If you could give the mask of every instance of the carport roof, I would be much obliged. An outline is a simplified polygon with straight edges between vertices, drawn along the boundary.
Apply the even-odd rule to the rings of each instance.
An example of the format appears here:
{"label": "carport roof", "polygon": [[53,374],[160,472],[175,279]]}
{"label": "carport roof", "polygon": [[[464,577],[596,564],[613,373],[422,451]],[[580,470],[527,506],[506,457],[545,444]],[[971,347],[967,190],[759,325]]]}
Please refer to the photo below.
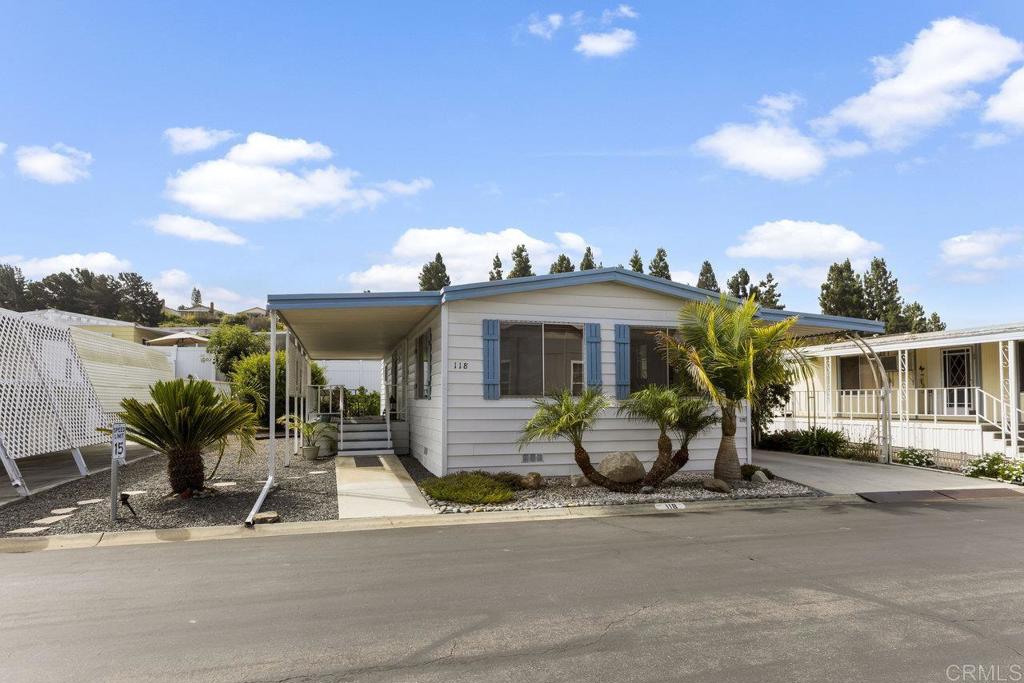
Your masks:
{"label": "carport roof", "polygon": [[[684,300],[696,300],[719,297],[718,293],[619,268],[600,268],[591,270],[449,286],[440,291],[376,293],[324,293],[268,295],[268,308],[278,312],[312,358],[321,360],[338,359],[380,358],[392,348],[434,308],[448,302],[604,282],[612,282],[656,292]],[[773,322],[796,316],[799,320],[794,329],[795,335],[806,336],[846,331],[874,334],[882,332],[885,325],[876,321],[819,314],[763,309],[760,318]]]}

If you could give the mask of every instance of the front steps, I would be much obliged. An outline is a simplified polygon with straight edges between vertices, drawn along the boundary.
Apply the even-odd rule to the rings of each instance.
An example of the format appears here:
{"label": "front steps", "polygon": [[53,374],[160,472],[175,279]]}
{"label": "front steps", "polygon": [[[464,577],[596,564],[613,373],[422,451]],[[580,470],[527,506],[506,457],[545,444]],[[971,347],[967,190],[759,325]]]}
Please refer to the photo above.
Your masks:
{"label": "front steps", "polygon": [[338,455],[343,456],[368,455],[394,455],[394,448],[392,440],[388,439],[387,425],[381,417],[356,421],[345,421],[341,426]]}

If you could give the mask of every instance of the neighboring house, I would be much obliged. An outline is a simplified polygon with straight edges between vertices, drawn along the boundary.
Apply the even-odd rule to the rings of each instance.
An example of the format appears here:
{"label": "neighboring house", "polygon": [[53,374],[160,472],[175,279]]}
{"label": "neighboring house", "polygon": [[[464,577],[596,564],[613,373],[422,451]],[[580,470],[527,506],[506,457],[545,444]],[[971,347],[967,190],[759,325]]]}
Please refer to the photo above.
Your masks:
{"label": "neighboring house", "polygon": [[164,330],[142,326],[136,323],[55,309],[41,309],[22,313],[28,319],[39,320],[87,330],[127,341],[141,344],[167,334]]}
{"label": "neighboring house", "polygon": [[809,379],[795,387],[781,417],[774,419],[774,428],[801,428],[811,423],[843,430],[852,440],[876,442],[889,422],[892,445],[974,456],[1000,451],[1013,456],[1024,450],[1021,390],[1024,386],[1024,323],[956,330],[882,336],[862,340],[865,346],[846,341],[805,348],[812,370]]}
{"label": "neighboring house", "polygon": [[268,311],[263,307],[252,307],[247,309],[240,311],[236,314],[241,315],[246,315],[254,317],[266,316]]}
{"label": "neighboring house", "polygon": [[213,302],[209,304],[202,304],[187,306],[183,306],[176,309],[176,313],[181,316],[189,315],[213,317],[220,317],[225,315],[224,311],[216,309]]}
{"label": "neighboring house", "polygon": [[[571,445],[562,441],[534,443],[521,452],[516,444],[522,424],[535,413],[535,398],[567,387],[577,393],[588,387],[600,387],[614,403],[584,440],[594,462],[614,451],[632,451],[649,464],[656,455],[656,428],[616,416],[616,402],[642,386],[669,382],[673,372],[655,347],[651,332],[675,328],[680,307],[688,301],[702,300],[719,294],[618,268],[603,269],[452,286],[429,292],[269,295],[268,306],[311,360],[379,359],[384,380],[382,397],[396,450],[408,450],[434,474],[473,469],[536,471],[551,475],[577,472]],[[881,322],[763,309],[761,318],[774,321],[797,315],[796,336],[848,331],[872,334],[883,330]],[[707,430],[691,444],[690,469],[711,470],[719,442],[719,430]],[[749,462],[750,434],[749,414],[740,416],[737,442],[742,461]],[[343,452],[352,446],[350,439],[363,437],[342,425]]]}

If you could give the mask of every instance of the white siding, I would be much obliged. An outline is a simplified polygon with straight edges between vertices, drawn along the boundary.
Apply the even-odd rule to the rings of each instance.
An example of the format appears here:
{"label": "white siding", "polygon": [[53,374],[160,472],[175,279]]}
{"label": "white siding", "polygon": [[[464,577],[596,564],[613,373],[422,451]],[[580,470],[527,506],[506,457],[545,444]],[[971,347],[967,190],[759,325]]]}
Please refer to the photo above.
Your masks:
{"label": "white siding", "polygon": [[381,360],[329,360],[317,362],[324,368],[327,384],[339,384],[353,390],[362,385],[369,392],[379,391],[381,386],[382,364]]}
{"label": "white siding", "polygon": [[85,370],[105,412],[119,411],[121,398],[133,397],[141,401],[149,401],[149,387],[157,381],[174,379],[174,374],[171,365],[163,353],[153,348],[76,328],[71,328],[71,334]]}
{"label": "white siding", "polygon": [[[483,319],[575,323],[601,323],[601,362],[604,391],[614,397],[615,376],[614,325],[675,327],[680,304],[678,299],[614,283],[599,283],[448,303],[448,357],[451,361],[470,361],[470,370],[449,371],[447,467],[449,471],[472,469],[537,471],[548,475],[577,473],[571,446],[566,442],[536,442],[521,452],[515,444],[521,426],[535,412],[531,398],[482,399],[482,323]],[[635,452],[646,464],[656,458],[657,429],[617,417],[613,406],[597,423],[584,442],[595,463],[610,452],[625,450]],[[711,470],[721,435],[715,427],[691,442],[688,470]],[[748,424],[745,416],[740,417],[736,442],[742,462],[747,462]],[[543,453],[543,463],[522,463],[523,453]],[[435,341],[435,364],[440,357]]]}
{"label": "white siding", "polygon": [[[408,444],[409,452],[434,474],[441,474],[443,469],[441,404],[442,400],[441,353],[442,343],[440,309],[437,309],[416,326],[398,348],[400,363],[397,380],[404,385],[407,399]],[[431,399],[417,399],[415,392],[415,343],[417,338],[430,328],[432,337]]]}

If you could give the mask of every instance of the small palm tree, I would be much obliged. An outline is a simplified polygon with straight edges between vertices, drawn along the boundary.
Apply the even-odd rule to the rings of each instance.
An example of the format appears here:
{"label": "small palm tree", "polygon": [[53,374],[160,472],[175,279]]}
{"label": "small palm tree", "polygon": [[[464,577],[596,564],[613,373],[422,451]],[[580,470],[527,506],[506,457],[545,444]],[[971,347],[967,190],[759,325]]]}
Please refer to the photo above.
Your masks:
{"label": "small palm tree", "polygon": [[550,397],[534,400],[537,410],[534,416],[524,424],[518,443],[521,448],[539,439],[552,440],[558,438],[566,439],[573,445],[575,462],[587,479],[596,485],[615,491],[633,491],[633,485],[626,485],[610,480],[594,468],[583,445],[584,434],[590,429],[600,413],[609,406],[609,401],[599,389],[588,389],[578,396],[573,396],[569,389]]}
{"label": "small palm tree", "polygon": [[254,452],[255,416],[250,408],[237,400],[221,395],[209,381],[177,379],[170,381],[158,381],[150,389],[152,402],[144,403],[132,398],[122,399],[119,418],[126,424],[127,438],[168,456],[168,481],[174,493],[187,494],[204,489],[205,484],[203,450],[221,446],[229,436],[239,438],[242,453]]}
{"label": "small palm tree", "polygon": [[[625,398],[620,406],[619,413],[627,415],[630,419],[654,423],[659,429],[658,456],[639,486],[658,486],[684,466],[689,458],[688,445],[696,435],[718,422],[718,417],[709,411],[710,406],[707,399],[683,396],[679,388],[651,385]],[[678,435],[681,446],[673,453],[670,431]]]}
{"label": "small palm tree", "polygon": [[770,384],[791,384],[793,380],[792,360],[797,357],[796,342],[787,335],[797,319],[792,317],[776,323],[767,323],[757,317],[759,307],[754,297],[738,303],[723,295],[718,301],[711,300],[689,303],[680,311],[677,335],[659,334],[659,344],[695,389],[718,405],[721,412],[722,436],[714,467],[715,478],[729,480],[739,479],[741,475],[735,440],[738,407],[744,402],[756,405],[761,395],[760,388]]}

